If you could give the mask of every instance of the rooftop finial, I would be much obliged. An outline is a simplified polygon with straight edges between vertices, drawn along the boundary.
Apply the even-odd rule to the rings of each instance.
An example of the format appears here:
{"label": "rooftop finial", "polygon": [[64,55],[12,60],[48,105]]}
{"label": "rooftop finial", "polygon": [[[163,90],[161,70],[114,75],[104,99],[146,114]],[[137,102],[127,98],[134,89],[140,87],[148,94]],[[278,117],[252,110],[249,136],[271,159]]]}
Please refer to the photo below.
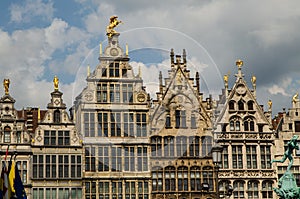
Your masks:
{"label": "rooftop finial", "polygon": [[236,66],[240,69],[243,65],[243,61],[239,59],[239,60],[236,61]]}
{"label": "rooftop finial", "polygon": [[54,84],[54,90],[57,91],[58,91],[59,79],[58,80],[57,76],[54,76],[53,82]]}
{"label": "rooftop finial", "polygon": [[8,95],[9,93],[9,88],[10,80],[8,79],[4,79],[3,81],[4,91],[5,89],[5,94]]}
{"label": "rooftop finial", "polygon": [[106,31],[108,33],[106,33],[109,38],[111,38],[114,34],[118,34],[116,33],[118,32],[113,29],[119,24],[123,22],[122,21],[118,21],[118,17],[116,16],[111,16],[110,19],[110,24],[107,26]]}

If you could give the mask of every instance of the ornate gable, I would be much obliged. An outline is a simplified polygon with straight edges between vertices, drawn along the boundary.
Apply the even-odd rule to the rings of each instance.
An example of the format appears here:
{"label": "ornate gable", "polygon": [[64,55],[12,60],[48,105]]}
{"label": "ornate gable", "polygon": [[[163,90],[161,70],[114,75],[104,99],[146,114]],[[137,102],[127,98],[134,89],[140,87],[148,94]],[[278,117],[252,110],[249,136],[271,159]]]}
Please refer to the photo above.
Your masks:
{"label": "ornate gable", "polygon": [[217,131],[249,131],[264,132],[272,130],[271,120],[271,113],[272,103],[273,102],[269,101],[268,111],[264,113],[262,106],[258,104],[256,97],[256,78],[254,75],[251,80],[253,88],[253,90],[250,89],[244,79],[244,75],[241,70],[242,70],[242,64],[238,65],[241,61],[237,61],[238,71],[236,75],[237,79],[232,89],[228,91],[228,76],[224,75],[226,101],[223,106],[223,109],[218,116],[217,123]]}
{"label": "ornate gable", "polygon": [[[187,68],[186,55],[184,50],[183,52],[182,61],[180,55],[176,55],[176,60],[174,63],[174,54],[172,49],[171,51],[171,70],[169,70],[169,77],[165,79],[165,85],[163,85],[162,76],[160,71],[159,80],[160,83],[159,88],[160,91],[157,94],[157,100],[153,102],[155,105],[152,114],[152,118],[151,125],[154,132],[158,133],[158,130],[166,126],[166,124],[169,129],[168,125],[172,126],[176,128],[182,127],[190,129],[190,128],[199,130],[190,130],[190,134],[196,131],[203,132],[208,128],[211,127],[210,113],[206,111],[211,107],[211,100],[209,99],[205,102],[202,101],[202,95],[199,91],[199,73],[196,74],[196,86],[194,83],[194,78],[190,78],[190,72]],[[179,121],[179,118],[184,118],[184,121]]]}

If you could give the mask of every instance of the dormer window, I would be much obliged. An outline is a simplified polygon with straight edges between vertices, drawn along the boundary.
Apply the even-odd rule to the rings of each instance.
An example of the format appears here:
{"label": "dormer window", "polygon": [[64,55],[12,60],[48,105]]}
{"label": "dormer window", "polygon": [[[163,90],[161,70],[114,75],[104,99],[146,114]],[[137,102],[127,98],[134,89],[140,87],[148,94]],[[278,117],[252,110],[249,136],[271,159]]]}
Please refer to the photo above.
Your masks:
{"label": "dormer window", "polygon": [[240,125],[240,118],[236,117],[234,117],[230,119],[230,131],[240,131],[241,130]]}
{"label": "dormer window", "polygon": [[235,102],[234,101],[230,101],[229,104],[229,110],[234,110]]}
{"label": "dormer window", "polygon": [[166,120],[165,127],[167,128],[171,128],[171,121],[170,114],[167,114],[166,116]]}
{"label": "dormer window", "polygon": [[4,128],[4,143],[10,143],[11,141],[11,128],[7,126],[7,127]]}
{"label": "dormer window", "polygon": [[240,110],[244,110],[244,105],[243,101],[240,100],[238,103],[238,109]]}
{"label": "dormer window", "polygon": [[249,101],[247,104],[248,106],[248,110],[253,110],[253,101]]}
{"label": "dormer window", "polygon": [[119,71],[119,63],[110,63],[109,68],[109,76],[112,77],[119,77],[120,76]]}
{"label": "dormer window", "polygon": [[55,110],[54,113],[54,118],[53,116],[54,120],[53,122],[56,123],[60,123],[61,121],[61,115],[59,110]]}
{"label": "dormer window", "polygon": [[248,119],[247,117],[244,121],[244,131],[254,131],[254,125],[255,127],[253,119],[248,117]]}
{"label": "dormer window", "polygon": [[181,128],[181,127],[185,128],[186,126],[186,115],[185,110],[176,110],[175,112],[176,124],[176,128]]}

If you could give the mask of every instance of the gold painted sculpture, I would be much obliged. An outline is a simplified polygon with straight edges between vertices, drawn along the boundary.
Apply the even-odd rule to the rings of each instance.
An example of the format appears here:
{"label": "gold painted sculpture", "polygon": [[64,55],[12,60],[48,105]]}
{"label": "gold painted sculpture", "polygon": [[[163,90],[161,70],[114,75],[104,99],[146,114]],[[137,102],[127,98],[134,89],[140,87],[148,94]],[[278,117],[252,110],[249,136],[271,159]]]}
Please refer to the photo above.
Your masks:
{"label": "gold painted sculpture", "polygon": [[111,16],[110,19],[110,24],[107,26],[106,31],[108,33],[106,33],[109,38],[111,38],[114,34],[118,33],[113,29],[119,24],[123,22],[122,21],[118,21],[118,17],[116,16]]}
{"label": "gold painted sculpture", "polygon": [[228,75],[224,75],[223,77],[225,84],[228,84]]}
{"label": "gold painted sculpture", "polygon": [[54,86],[54,90],[57,91],[58,90],[59,80],[56,75],[53,80]]}
{"label": "gold painted sculpture", "polygon": [[272,109],[272,100],[269,100],[268,103],[269,109]]}
{"label": "gold painted sculpture", "polygon": [[243,61],[239,59],[239,60],[236,61],[236,66],[238,66],[238,68],[242,68],[240,67],[243,66]]}
{"label": "gold painted sculpture", "polygon": [[251,82],[254,84],[256,84],[256,76],[253,75],[251,79]]}
{"label": "gold painted sculpture", "polygon": [[4,79],[3,81],[4,91],[5,89],[5,94],[8,95],[9,93],[9,88],[10,80],[8,79]]}
{"label": "gold painted sculpture", "polygon": [[295,103],[298,101],[299,93],[298,92],[293,96],[292,101]]}

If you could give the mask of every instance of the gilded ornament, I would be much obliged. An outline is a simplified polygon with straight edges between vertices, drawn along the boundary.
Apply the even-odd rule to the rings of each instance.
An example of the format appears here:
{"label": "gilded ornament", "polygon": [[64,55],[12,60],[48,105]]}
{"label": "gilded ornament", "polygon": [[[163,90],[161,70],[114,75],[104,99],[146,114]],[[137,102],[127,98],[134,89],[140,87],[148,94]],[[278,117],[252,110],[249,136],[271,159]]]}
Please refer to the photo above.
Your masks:
{"label": "gilded ornament", "polygon": [[117,30],[116,32],[114,29],[118,24],[122,23],[122,21],[118,21],[118,17],[116,16],[111,16],[110,19],[110,24],[107,26],[106,31],[107,36],[110,38],[114,35],[117,34]]}
{"label": "gilded ornament", "polygon": [[53,80],[54,86],[54,90],[57,91],[58,90],[59,80],[56,75]]}
{"label": "gilded ornament", "polygon": [[9,94],[9,88],[10,80],[8,79],[4,79],[3,84],[6,96],[7,95]]}

